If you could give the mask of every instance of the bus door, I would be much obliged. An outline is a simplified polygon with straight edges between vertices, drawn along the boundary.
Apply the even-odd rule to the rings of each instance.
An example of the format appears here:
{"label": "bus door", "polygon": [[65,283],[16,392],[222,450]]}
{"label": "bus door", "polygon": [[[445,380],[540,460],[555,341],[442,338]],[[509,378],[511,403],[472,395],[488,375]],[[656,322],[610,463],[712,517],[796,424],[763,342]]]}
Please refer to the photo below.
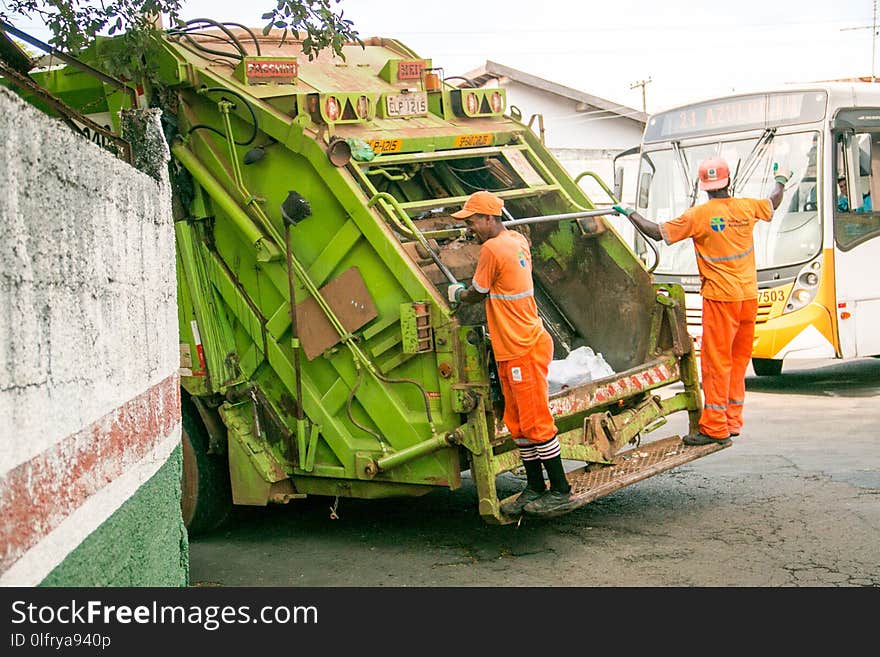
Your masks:
{"label": "bus door", "polygon": [[841,354],[845,358],[880,355],[880,213],[874,207],[874,199],[880,199],[880,109],[841,111],[835,119],[834,148],[833,222],[835,283],[837,306],[837,317]]}

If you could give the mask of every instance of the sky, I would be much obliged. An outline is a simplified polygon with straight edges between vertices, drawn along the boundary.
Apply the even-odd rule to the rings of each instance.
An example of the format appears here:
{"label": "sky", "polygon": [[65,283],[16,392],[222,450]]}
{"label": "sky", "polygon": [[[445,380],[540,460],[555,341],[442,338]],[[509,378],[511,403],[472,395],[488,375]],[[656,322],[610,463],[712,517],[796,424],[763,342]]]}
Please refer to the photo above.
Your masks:
{"label": "sky", "polygon": [[[732,92],[742,92],[762,86],[880,74],[880,53],[875,53],[875,0],[742,0],[707,2],[688,0],[614,0],[602,3],[588,0],[539,0],[528,3],[494,0],[341,0],[338,4],[362,38],[373,36],[395,38],[443,69],[446,76],[461,75],[479,67],[489,60],[632,108],[654,112],[688,102]],[[262,27],[261,15],[275,6],[274,0],[184,0],[182,18],[205,17]],[[39,25],[17,20],[16,26],[38,36]]]}

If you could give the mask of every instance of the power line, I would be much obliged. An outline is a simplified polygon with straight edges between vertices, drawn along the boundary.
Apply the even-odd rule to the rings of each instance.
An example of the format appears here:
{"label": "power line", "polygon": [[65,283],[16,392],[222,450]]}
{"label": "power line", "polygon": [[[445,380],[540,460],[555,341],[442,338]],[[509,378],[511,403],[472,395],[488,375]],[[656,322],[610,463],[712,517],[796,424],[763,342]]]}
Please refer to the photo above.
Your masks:
{"label": "power line", "polygon": [[877,27],[877,0],[873,0],[873,16],[872,25],[868,26],[861,26],[846,28],[841,28],[841,31],[868,29],[872,29],[872,55],[871,78],[872,83],[876,81],[875,75],[876,45],[876,38],[878,34]]}
{"label": "power line", "polygon": [[[695,29],[713,28],[719,31],[729,32],[733,28],[743,29],[766,28],[778,33],[782,27],[786,28],[808,26],[830,27],[834,24],[827,21],[803,20],[805,21],[786,21],[784,27],[775,22],[758,22],[719,26],[718,22],[700,23],[652,23],[648,25],[614,25],[598,27],[590,29],[580,28],[564,28],[527,26],[498,29],[463,30],[455,29],[454,34],[460,36],[507,36],[513,34],[605,34],[609,32],[618,32],[649,31],[654,33],[658,30],[674,30],[691,31]],[[406,36],[421,35],[448,37],[451,30],[413,30],[405,29],[393,31],[396,36]]]}

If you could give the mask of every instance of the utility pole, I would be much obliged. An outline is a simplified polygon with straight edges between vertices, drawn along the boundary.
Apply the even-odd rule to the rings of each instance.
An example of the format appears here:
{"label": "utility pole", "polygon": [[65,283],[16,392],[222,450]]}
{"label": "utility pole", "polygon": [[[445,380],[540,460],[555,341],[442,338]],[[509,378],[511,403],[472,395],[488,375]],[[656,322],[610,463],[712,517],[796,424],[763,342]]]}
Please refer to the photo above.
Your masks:
{"label": "utility pole", "polygon": [[[652,81],[650,77],[646,80],[641,80],[634,83],[630,87],[630,89],[634,89],[641,86],[642,100],[643,112],[647,113],[646,106],[646,85]],[[876,0],[875,2],[875,8],[876,6]]]}
{"label": "utility pole", "polygon": [[845,31],[865,29],[872,29],[872,55],[871,78],[872,83],[876,81],[875,70],[876,37],[878,36],[877,25],[877,0],[873,0],[873,18],[872,25],[868,26],[861,26],[849,28],[841,28],[841,31]]}

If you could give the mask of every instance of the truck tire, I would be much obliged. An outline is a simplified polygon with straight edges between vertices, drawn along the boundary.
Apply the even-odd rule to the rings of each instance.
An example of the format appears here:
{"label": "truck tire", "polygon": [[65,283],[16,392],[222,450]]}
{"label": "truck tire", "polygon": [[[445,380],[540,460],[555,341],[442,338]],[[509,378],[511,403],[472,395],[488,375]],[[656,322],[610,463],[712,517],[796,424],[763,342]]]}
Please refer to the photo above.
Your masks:
{"label": "truck tire", "polygon": [[226,520],[232,509],[231,491],[227,460],[225,456],[208,454],[208,436],[198,412],[185,393],[181,398],[183,470],[181,484],[181,510],[184,522],[190,537],[205,533],[217,528]]}
{"label": "truck tire", "polygon": [[757,376],[776,376],[780,374],[782,370],[783,360],[756,358],[752,358],[752,364],[754,371]]}

